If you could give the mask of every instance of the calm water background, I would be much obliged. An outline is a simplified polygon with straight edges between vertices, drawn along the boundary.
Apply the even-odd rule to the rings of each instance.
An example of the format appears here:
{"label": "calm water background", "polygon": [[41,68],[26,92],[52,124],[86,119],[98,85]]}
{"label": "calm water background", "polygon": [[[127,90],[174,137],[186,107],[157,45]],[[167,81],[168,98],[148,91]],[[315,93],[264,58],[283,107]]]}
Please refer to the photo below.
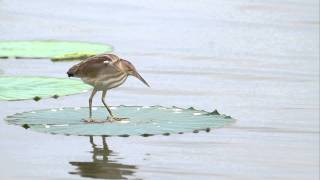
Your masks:
{"label": "calm water background", "polygon": [[[233,126],[206,133],[148,137],[108,138],[107,142],[111,152],[103,152],[101,138],[94,139],[100,146],[92,148],[88,137],[78,137],[42,134],[7,125],[2,119],[0,123],[0,179],[78,179],[82,177],[145,179],[288,179],[319,179],[319,18],[319,2],[308,0],[251,1],[245,0],[211,1],[207,0],[195,1],[184,0],[170,1],[129,1],[77,0],[51,1],[31,0],[27,1],[9,0],[0,0],[0,40],[21,40],[44,39],[88,41],[107,43],[115,46],[115,53],[133,62],[144,77],[152,85],[151,89],[145,88],[138,80],[131,78],[121,89],[109,91],[108,100],[111,105],[155,105],[193,107],[210,111],[216,108],[220,111],[239,119]],[[0,73],[7,75],[33,75],[65,77],[65,72],[74,62],[53,63],[48,60],[11,60],[0,60]],[[87,106],[88,93],[37,102],[32,101],[0,102],[0,120],[13,113],[38,109],[71,106]],[[97,96],[94,105],[102,105]],[[105,154],[105,160],[101,159]]]}

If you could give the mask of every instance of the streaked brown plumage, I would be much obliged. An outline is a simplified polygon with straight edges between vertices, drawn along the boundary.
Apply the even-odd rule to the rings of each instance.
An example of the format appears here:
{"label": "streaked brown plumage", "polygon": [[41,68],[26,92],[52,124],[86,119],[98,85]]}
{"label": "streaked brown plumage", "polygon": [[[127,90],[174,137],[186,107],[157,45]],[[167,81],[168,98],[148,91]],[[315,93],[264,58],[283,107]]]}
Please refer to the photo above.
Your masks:
{"label": "streaked brown plumage", "polygon": [[111,117],[110,120],[122,120],[119,118],[114,117],[110,109],[105,102],[104,98],[105,98],[107,90],[117,87],[124,83],[128,76],[131,75],[136,77],[149,87],[147,82],[142,78],[135,68],[129,61],[122,59],[117,56],[113,54],[101,54],[86,59],[70,68],[67,73],[69,77],[76,77],[81,78],[82,81],[88,84],[93,86],[94,88],[91,95],[89,99],[89,121],[93,121],[92,116],[92,99],[97,91],[102,91],[102,101],[104,105],[107,109]]}

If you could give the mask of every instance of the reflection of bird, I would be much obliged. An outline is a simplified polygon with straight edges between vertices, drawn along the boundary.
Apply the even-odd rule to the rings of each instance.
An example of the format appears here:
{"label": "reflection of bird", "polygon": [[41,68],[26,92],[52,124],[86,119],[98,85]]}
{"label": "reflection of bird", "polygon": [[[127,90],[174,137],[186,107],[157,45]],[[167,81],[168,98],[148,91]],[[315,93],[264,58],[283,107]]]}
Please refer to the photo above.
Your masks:
{"label": "reflection of bird", "polygon": [[107,90],[117,87],[124,83],[128,76],[130,75],[134,76],[140,80],[145,84],[149,86],[147,82],[142,78],[135,68],[129,61],[122,59],[115,55],[111,54],[101,54],[89,58],[75,65],[69,69],[67,73],[69,77],[78,77],[82,79],[86,83],[93,86],[94,88],[91,95],[89,99],[89,122],[93,122],[92,115],[92,99],[94,95],[95,95],[97,91],[102,91],[102,102],[107,109],[111,117],[110,120],[119,120],[123,119],[114,117],[110,109],[105,102],[104,98],[105,98]]}
{"label": "reflection of bird", "polygon": [[113,155],[113,151],[109,150],[105,140],[105,137],[101,137],[103,138],[103,148],[98,148],[93,142],[93,138],[94,137],[90,136],[90,142],[92,146],[93,150],[92,152],[93,154],[92,159],[94,160],[91,162],[70,162],[70,164],[77,167],[77,171],[75,172],[70,172],[70,174],[77,174],[83,177],[87,177],[103,179],[126,179],[125,175],[133,175],[136,168],[135,166],[131,165],[126,165],[118,163],[114,161],[108,160],[108,157]]}

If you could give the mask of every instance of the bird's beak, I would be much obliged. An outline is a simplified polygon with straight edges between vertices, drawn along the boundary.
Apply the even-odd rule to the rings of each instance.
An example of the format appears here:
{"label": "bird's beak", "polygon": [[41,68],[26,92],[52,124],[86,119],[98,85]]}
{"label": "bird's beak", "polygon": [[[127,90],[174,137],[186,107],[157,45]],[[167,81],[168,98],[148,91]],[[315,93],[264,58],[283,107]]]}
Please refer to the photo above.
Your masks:
{"label": "bird's beak", "polygon": [[133,72],[132,75],[137,78],[141,81],[147,86],[150,87],[150,86],[142,77],[138,72]]}

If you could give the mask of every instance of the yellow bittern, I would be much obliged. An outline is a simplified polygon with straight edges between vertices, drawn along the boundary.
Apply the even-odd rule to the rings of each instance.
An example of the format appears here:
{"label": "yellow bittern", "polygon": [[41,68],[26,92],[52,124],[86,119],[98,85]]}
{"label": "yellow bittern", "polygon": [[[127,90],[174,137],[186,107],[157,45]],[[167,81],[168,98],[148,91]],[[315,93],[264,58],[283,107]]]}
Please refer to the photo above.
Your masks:
{"label": "yellow bittern", "polygon": [[94,88],[89,99],[89,118],[86,122],[94,122],[92,115],[92,100],[97,91],[102,91],[102,102],[107,109],[111,117],[106,118],[111,121],[125,119],[123,118],[119,118],[114,116],[105,101],[105,97],[108,90],[119,86],[124,83],[129,75],[131,75],[141,80],[146,86],[150,87],[148,83],[142,78],[133,65],[133,64],[126,60],[122,59],[115,55],[111,54],[99,54],[101,55],[92,56],[73,66],[68,70],[67,75],[70,77],[76,77],[81,78],[82,81],[94,87]]}

